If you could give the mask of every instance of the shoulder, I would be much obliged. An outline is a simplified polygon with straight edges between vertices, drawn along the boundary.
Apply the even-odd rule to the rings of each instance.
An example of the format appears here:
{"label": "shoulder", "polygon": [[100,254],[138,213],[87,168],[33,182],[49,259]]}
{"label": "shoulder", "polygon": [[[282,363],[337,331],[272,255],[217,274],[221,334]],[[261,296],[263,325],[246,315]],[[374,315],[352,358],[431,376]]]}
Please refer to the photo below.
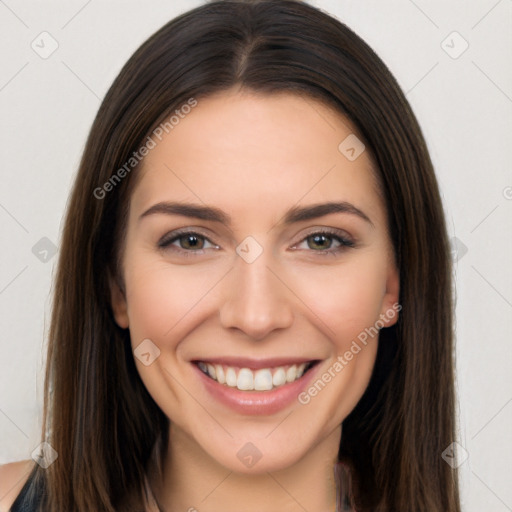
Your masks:
{"label": "shoulder", "polygon": [[34,460],[31,459],[27,460],[0,465],[0,512],[8,512],[13,503],[25,484],[35,464]]}

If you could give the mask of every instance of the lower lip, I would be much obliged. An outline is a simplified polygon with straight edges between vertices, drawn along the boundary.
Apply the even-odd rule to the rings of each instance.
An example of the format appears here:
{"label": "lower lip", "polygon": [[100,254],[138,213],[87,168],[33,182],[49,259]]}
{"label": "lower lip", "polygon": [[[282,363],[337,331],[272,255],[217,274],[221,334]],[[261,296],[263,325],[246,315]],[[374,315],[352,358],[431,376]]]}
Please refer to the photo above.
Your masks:
{"label": "lower lip", "polygon": [[307,387],[313,376],[318,365],[318,362],[300,378],[293,382],[289,383],[268,391],[244,391],[221,384],[211,378],[201,371],[195,363],[193,365],[205,387],[208,393],[213,396],[216,400],[239,413],[249,415],[270,415],[279,412],[297,400],[298,395]]}

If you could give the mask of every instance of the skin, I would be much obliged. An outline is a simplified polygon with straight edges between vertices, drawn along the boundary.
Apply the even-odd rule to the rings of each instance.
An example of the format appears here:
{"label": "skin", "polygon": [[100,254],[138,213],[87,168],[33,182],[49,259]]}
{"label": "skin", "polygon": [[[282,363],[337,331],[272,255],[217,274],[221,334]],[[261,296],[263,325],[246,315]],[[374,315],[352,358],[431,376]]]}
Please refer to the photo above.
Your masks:
{"label": "skin", "polygon": [[35,463],[31,458],[27,460],[0,465],[0,512],[8,512],[20,492],[25,484]]}
{"label": "skin", "polygon": [[[364,329],[372,326],[398,302],[399,280],[388,231],[385,208],[376,183],[368,150],[351,162],[338,149],[339,143],[356,130],[340,114],[316,101],[288,93],[264,95],[234,89],[203,99],[144,159],[140,180],[132,194],[122,263],[126,294],[112,284],[112,304],[117,325],[129,329],[134,349],[146,338],[159,347],[160,355],[148,367],[135,358],[139,374],[152,397],[171,421],[170,444],[161,481],[152,481],[155,494],[167,510],[239,511],[241,502],[247,512],[275,509],[283,512],[301,510],[336,510],[333,471],[342,432],[341,424],[365,391],[375,362],[378,340],[375,336],[306,406],[296,402],[277,413],[261,416],[239,414],[214,400],[204,389],[190,360],[230,355],[262,359],[281,356],[300,356],[321,361],[314,370],[318,378],[329,369]],[[217,207],[231,216],[231,225],[160,213],[140,217],[148,208],[161,201],[178,201]],[[334,213],[285,226],[282,220],[288,208],[346,200],[364,212],[373,224],[351,213]],[[178,228],[191,228],[207,238],[199,251],[179,239],[163,250],[157,242]],[[236,253],[236,246],[251,235],[264,250],[256,260],[249,264]],[[247,442],[253,443],[263,456],[252,468],[245,467],[236,454]],[[336,229],[355,243],[355,247],[343,247],[335,237],[319,240],[309,236],[320,229]],[[396,322],[396,315],[382,324],[386,327]]]}

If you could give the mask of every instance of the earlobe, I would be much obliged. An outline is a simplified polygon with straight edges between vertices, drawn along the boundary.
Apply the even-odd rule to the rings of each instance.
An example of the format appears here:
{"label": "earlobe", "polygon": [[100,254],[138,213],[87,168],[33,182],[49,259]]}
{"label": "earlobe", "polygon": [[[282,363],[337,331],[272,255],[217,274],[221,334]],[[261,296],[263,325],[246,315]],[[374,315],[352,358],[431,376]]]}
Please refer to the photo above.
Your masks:
{"label": "earlobe", "polygon": [[113,278],[109,278],[110,285],[111,299],[111,305],[114,317],[115,320],[118,326],[124,329],[128,328],[129,322],[127,307],[127,303],[126,299],[125,294],[121,289],[118,283]]}
{"label": "earlobe", "polygon": [[384,327],[389,327],[393,325],[397,322],[401,306],[399,302],[400,283],[399,272],[394,264],[390,266],[386,283],[386,291],[384,296],[380,318],[384,324]]}

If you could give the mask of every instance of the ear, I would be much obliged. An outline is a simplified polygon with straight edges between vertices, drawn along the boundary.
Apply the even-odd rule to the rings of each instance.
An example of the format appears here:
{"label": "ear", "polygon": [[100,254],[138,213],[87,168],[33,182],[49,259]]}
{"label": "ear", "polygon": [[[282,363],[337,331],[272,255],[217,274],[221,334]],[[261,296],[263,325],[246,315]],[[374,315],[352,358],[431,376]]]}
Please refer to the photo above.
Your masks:
{"label": "ear", "polygon": [[127,308],[127,303],[124,290],[122,290],[120,286],[116,280],[110,276],[109,279],[110,286],[111,304],[112,309],[115,320],[118,326],[125,329],[129,327],[129,320]]}
{"label": "ear", "polygon": [[389,327],[395,324],[398,319],[398,312],[403,308],[398,302],[399,300],[400,284],[399,272],[394,261],[389,263],[385,294],[383,298],[382,309],[379,317],[383,324],[383,327]]}

